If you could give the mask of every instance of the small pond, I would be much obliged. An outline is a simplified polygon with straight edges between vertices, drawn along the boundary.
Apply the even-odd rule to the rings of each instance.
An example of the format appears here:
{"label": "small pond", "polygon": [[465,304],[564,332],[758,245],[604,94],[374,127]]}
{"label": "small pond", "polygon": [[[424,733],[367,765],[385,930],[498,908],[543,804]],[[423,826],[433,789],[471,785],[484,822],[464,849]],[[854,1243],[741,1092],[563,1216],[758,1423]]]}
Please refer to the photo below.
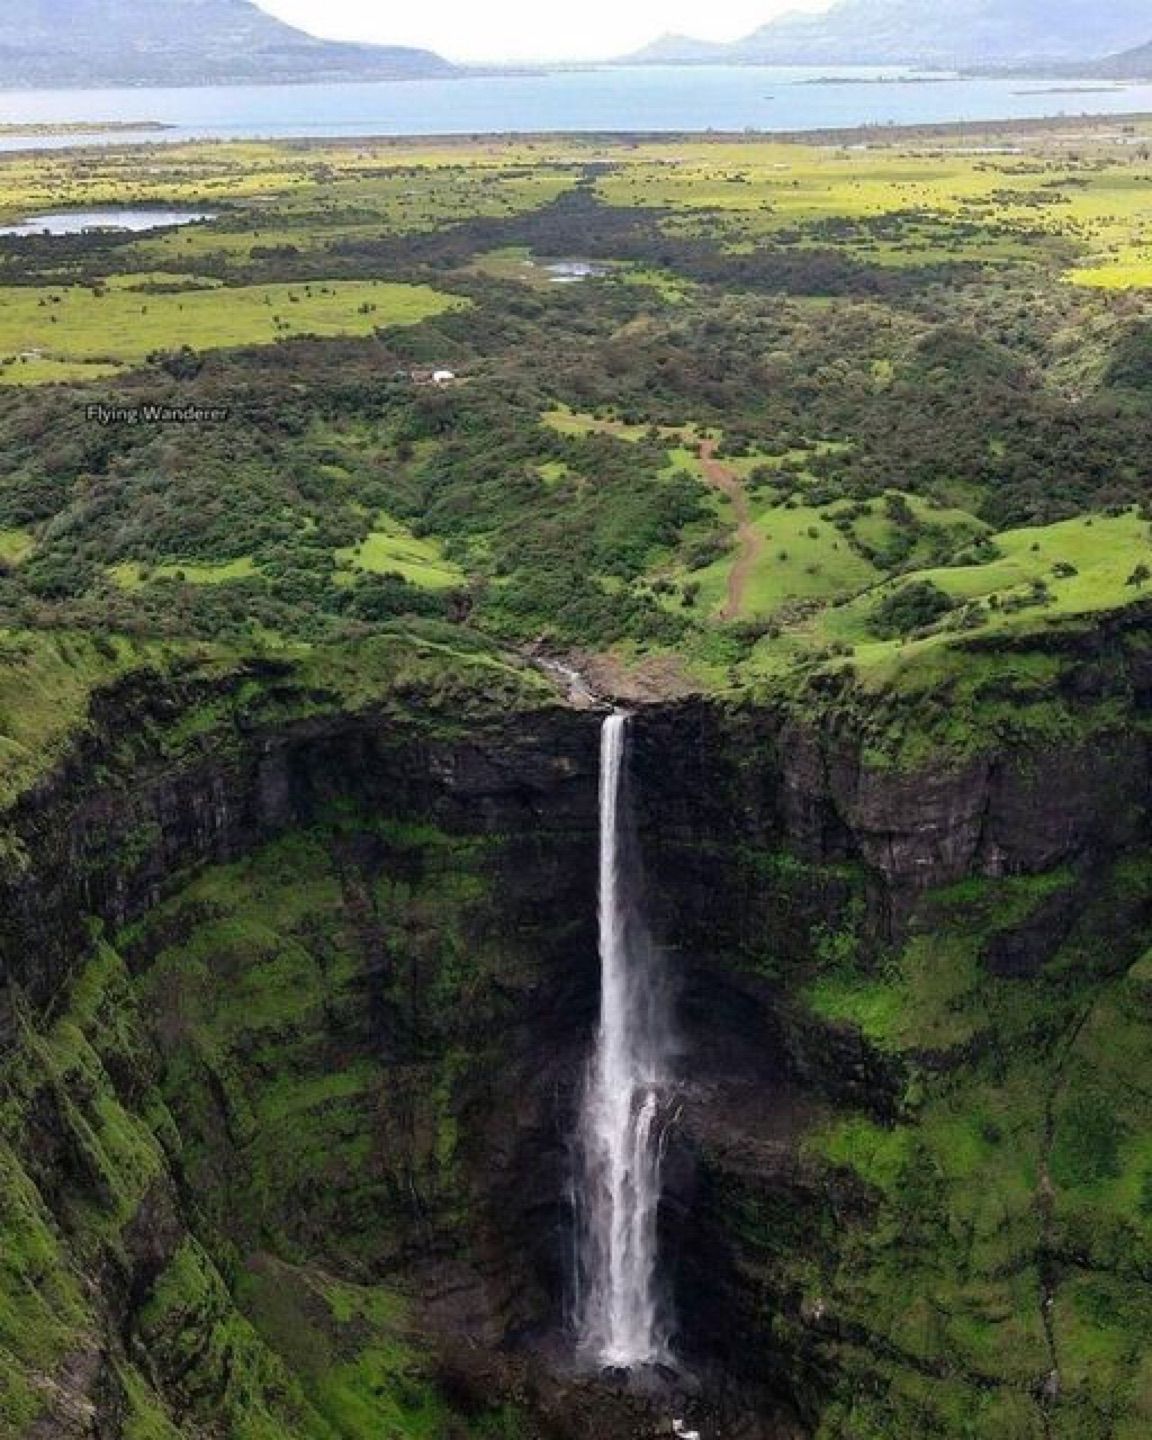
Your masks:
{"label": "small pond", "polygon": [[544,267],[553,283],[564,284],[577,283],[594,278],[602,278],[610,273],[612,267],[585,260],[574,259],[549,262]]}
{"label": "small pond", "polygon": [[113,231],[139,233],[171,226],[187,225],[216,218],[212,213],[155,209],[110,209],[106,210],[76,211],[34,216],[15,224],[0,225],[0,237],[21,237],[43,235],[62,236],[83,234],[88,232]]}

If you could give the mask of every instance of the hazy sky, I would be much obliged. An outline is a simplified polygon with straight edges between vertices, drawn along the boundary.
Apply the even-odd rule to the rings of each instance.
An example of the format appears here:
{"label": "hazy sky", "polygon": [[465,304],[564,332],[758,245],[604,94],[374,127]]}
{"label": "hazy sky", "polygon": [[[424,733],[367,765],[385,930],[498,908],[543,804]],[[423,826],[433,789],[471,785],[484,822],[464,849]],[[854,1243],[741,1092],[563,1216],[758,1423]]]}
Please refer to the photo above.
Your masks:
{"label": "hazy sky", "polygon": [[686,33],[703,38],[727,40],[743,37],[767,20],[786,11],[827,9],[833,0],[569,0],[568,4],[535,0],[425,0],[421,3],[397,3],[393,0],[258,0],[264,9],[311,32],[335,38],[425,46],[456,60],[549,59],[598,59],[625,53],[666,32]]}

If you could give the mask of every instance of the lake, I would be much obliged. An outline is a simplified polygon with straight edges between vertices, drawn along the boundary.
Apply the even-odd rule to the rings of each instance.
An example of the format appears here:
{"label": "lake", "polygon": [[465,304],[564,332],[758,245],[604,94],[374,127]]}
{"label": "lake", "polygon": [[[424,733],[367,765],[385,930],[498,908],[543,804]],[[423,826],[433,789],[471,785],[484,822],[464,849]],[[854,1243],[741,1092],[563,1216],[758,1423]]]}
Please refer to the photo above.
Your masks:
{"label": "lake", "polygon": [[785,131],[884,125],[1152,112],[1152,84],[920,77],[908,70],[811,67],[658,66],[625,69],[608,67],[504,76],[480,75],[463,79],[343,84],[0,92],[0,126],[156,121],[172,128],[162,131],[0,137],[0,149],[60,148],[81,143],[121,144],[134,139],[155,142],[162,140],[423,135],[516,132],[568,132]]}
{"label": "lake", "polygon": [[23,237],[47,234],[56,236],[77,235],[96,230],[115,230],[139,233],[170,226],[185,225],[216,218],[212,213],[151,209],[123,210],[109,209],[97,211],[79,211],[34,216],[15,224],[0,226],[0,237]]}

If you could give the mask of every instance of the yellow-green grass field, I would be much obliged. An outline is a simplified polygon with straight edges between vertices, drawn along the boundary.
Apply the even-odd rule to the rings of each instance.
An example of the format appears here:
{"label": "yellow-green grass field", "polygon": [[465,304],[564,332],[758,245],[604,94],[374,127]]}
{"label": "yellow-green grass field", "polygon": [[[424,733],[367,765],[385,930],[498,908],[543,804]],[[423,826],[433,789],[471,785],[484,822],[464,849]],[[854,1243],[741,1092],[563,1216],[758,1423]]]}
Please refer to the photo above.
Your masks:
{"label": "yellow-green grass field", "polygon": [[310,281],[306,282],[146,295],[117,287],[99,295],[81,287],[0,288],[0,380],[26,383],[78,377],[93,372],[69,370],[96,362],[106,369],[131,366],[155,351],[189,346],[199,350],[266,344],[298,335],[334,336],[371,334],[380,327],[411,325],[464,303],[425,286],[375,282]]}
{"label": "yellow-green grass field", "polygon": [[136,242],[131,247],[131,259],[143,266],[164,264],[194,267],[209,264],[231,267],[245,265],[261,250],[294,250],[307,256],[325,250],[340,241],[377,236],[382,233],[380,222],[339,222],[323,216],[288,224],[278,212],[270,219],[265,219],[261,213],[254,212],[251,221],[243,223],[235,216],[215,224],[196,224],[163,231]]}
{"label": "yellow-green grass field", "polygon": [[12,529],[0,530],[0,562],[9,565],[17,565],[30,554],[35,545],[34,537],[26,530],[16,528]]}
{"label": "yellow-green grass field", "polygon": [[[844,503],[815,508],[793,499],[789,504],[767,504],[755,497],[751,502],[752,524],[760,543],[757,555],[745,579],[742,605],[735,619],[762,619],[798,601],[829,600],[851,596],[879,585],[884,573],[832,522],[849,507]],[[988,533],[988,527],[967,512],[933,506],[916,496],[901,495],[922,529],[908,560],[912,565],[937,534],[953,550]],[[740,553],[735,541],[727,554],[702,570],[691,572],[681,566],[666,574],[681,586],[694,582],[699,588],[697,601],[702,613],[717,616],[729,600],[729,579]],[[851,522],[852,535],[868,549],[882,552],[898,534],[898,526],[886,515],[882,502],[875,502]],[[763,457],[746,457],[729,463],[737,474],[764,463]],[[716,512],[725,522],[732,519],[731,507],[721,497]]]}
{"label": "yellow-green grass field", "polygon": [[[108,205],[196,205],[219,212],[216,221],[142,238],[127,249],[140,265],[180,263],[194,269],[199,258],[246,263],[254,247],[290,246],[312,253],[343,239],[428,231],[468,217],[506,217],[538,209],[572,189],[595,163],[597,195],[610,204],[670,208],[669,229],[711,233],[733,250],[767,239],[834,246],[874,263],[900,266],[960,259],[1057,264],[1077,283],[1118,288],[1152,283],[1152,122],[1096,123],[1071,120],[966,134],[961,126],[917,135],[795,142],[727,137],[630,141],[596,138],[317,142],[160,145],[0,157],[0,219],[17,221],[41,211]],[[666,299],[675,299],[681,282],[624,267],[617,278],[651,284]]]}
{"label": "yellow-green grass field", "polygon": [[638,265],[631,265],[614,270],[611,277],[613,282],[649,288],[665,303],[675,305],[684,303],[694,290],[692,283],[673,274],[656,268]]}
{"label": "yellow-green grass field", "polygon": [[[857,552],[816,508],[798,504],[794,509],[776,505],[754,513],[753,526],[759,541],[759,551],[745,579],[739,617],[749,619],[769,616],[787,603],[853,594],[876,581],[880,572]],[[726,555],[699,571],[677,570],[675,579],[699,585],[697,606],[702,614],[718,615],[729,600],[729,578],[740,553],[735,546]]]}
{"label": "yellow-green grass field", "polygon": [[[1129,583],[1140,565],[1152,569],[1152,537],[1148,524],[1132,509],[1120,515],[1088,515],[1050,525],[1003,532],[992,537],[1000,557],[983,564],[950,566],[916,571],[886,581],[838,605],[830,606],[786,629],[780,639],[763,642],[754,656],[753,667],[771,671],[797,654],[834,643],[852,647],[854,665],[881,678],[958,634],[946,623],[926,637],[904,641],[877,639],[868,624],[878,604],[891,592],[916,581],[930,581],[959,604],[995,600],[1001,608],[984,608],[977,633],[1002,631],[1119,608],[1152,594],[1152,586]],[[1013,606],[1028,599],[1033,583],[1043,580],[1051,597],[1048,604]],[[1057,567],[1073,567],[1075,574],[1060,573]]]}
{"label": "yellow-green grass field", "polygon": [[[867,557],[873,551],[879,558],[901,535],[882,498],[855,507],[844,501],[818,507],[805,503],[801,490],[785,499],[747,487],[751,536],[738,536],[736,509],[729,495],[713,489],[708,499],[716,523],[732,530],[726,554],[696,570],[675,556],[665,556],[650,571],[650,581],[671,581],[674,589],[660,592],[664,607],[680,612],[686,587],[694,589],[694,613],[713,619],[757,620],[806,602],[843,602],[868,591],[883,595],[884,568]],[[891,498],[901,500],[915,521],[914,540],[904,564],[910,569],[927,562],[938,544],[951,554],[990,534],[990,527],[963,509],[935,504],[917,496],[893,490]],[[560,406],[543,414],[543,424],[568,438],[602,435],[633,445],[650,436],[650,427]],[[782,656],[832,640],[867,642],[866,610],[851,636],[845,634],[841,616],[854,612],[837,610],[826,631],[823,619],[798,621],[777,647]],[[667,445],[667,473],[683,471],[704,476],[700,445],[708,432],[690,423],[656,428],[660,440]],[[745,486],[758,468],[777,470],[837,447],[834,442],[814,442],[808,449],[773,455],[760,452],[717,460],[717,464]],[[1027,565],[1011,586],[991,566],[969,566],[991,590],[1026,585],[1043,566]],[[743,566],[739,606],[732,612],[732,572],[737,565]],[[925,576],[947,576],[951,585],[963,570],[924,571]],[[1005,538],[1005,556],[1019,548],[1011,535]],[[847,535],[832,522],[851,515]],[[1068,603],[1079,609],[1074,592]]]}
{"label": "yellow-green grass field", "polygon": [[[935,505],[917,496],[901,492],[888,492],[894,497],[898,497],[909,510],[917,523],[915,541],[905,565],[927,564],[931,557],[927,552],[937,537],[942,537],[954,554],[967,543],[988,535],[991,527],[966,511],[957,508]],[[884,501],[872,500],[863,506],[865,513],[858,516],[850,502],[841,502],[828,507],[824,512],[831,520],[849,513],[852,534],[860,545],[868,551],[884,553],[900,538],[900,528],[889,514]]]}
{"label": "yellow-green grass field", "polygon": [[[749,495],[749,511],[756,541],[756,555],[743,580],[742,602],[733,619],[762,618],[791,602],[849,595],[877,582],[881,574],[830,522],[838,509],[811,507],[794,498],[789,505]],[[679,589],[663,597],[665,606],[679,610],[684,585],[695,586],[697,613],[717,618],[728,605],[731,574],[745,550],[734,535],[728,553],[697,571],[667,558],[653,570],[652,579],[671,580]],[[601,434],[633,445],[650,436],[650,428],[559,406],[543,415],[544,423],[561,435],[578,438]],[[668,446],[666,473],[685,472],[704,477],[700,445],[708,433],[692,422],[679,426],[657,426],[658,438]],[[778,468],[783,461],[801,459],[830,447],[819,442],[809,450],[780,455],[753,453],[716,462],[743,483],[758,467]],[[978,535],[985,527],[962,512],[936,511],[915,497],[907,497],[916,517],[945,529],[963,523],[966,534]],[[731,498],[715,489],[708,498],[718,523],[734,526],[737,517]],[[868,515],[856,522],[878,545],[889,527],[882,518]]]}
{"label": "yellow-green grass field", "polygon": [[217,277],[190,273],[159,270],[112,274],[99,281],[102,288],[132,292],[153,293],[158,289],[163,291],[178,290],[183,291],[201,289],[208,290],[222,288],[225,282]]}
{"label": "yellow-green grass field", "polygon": [[[605,435],[631,443],[636,443],[648,437],[654,427],[627,423],[611,417],[576,411],[562,405],[543,413],[541,422],[563,436],[581,438],[591,435]],[[685,456],[690,467],[698,468],[699,460],[697,452],[688,448],[694,443],[698,444],[703,433],[690,423],[680,426],[657,426],[655,432],[661,440],[674,443],[676,448],[671,457]]]}
{"label": "yellow-green grass field", "polygon": [[387,235],[427,233],[467,218],[499,218],[524,213],[551,202],[568,187],[569,178],[560,172],[507,175],[455,167],[451,172],[432,170],[417,179],[404,175],[390,181],[364,180],[325,186],[321,192],[302,194],[296,191],[256,200],[244,200],[214,221],[170,229],[137,241],[130,250],[139,264],[174,263],[194,266],[210,260],[234,264],[250,261],[256,252],[278,249],[310,254],[327,250],[342,242],[369,240]]}
{"label": "yellow-green grass field", "polygon": [[[372,531],[359,545],[334,552],[338,582],[351,583],[354,572],[399,574],[412,584],[431,590],[447,589],[464,582],[463,570],[445,558],[437,541],[418,539],[404,526],[385,514],[377,517]],[[168,560],[161,563],[125,562],[108,568],[109,579],[125,590],[137,590],[154,581],[174,580],[193,585],[214,585],[260,578],[261,572],[250,555],[224,562],[208,563]],[[10,549],[15,560],[31,547],[31,538],[21,531],[0,532],[0,559],[6,558],[6,549]]]}
{"label": "yellow-green grass field", "polygon": [[277,210],[305,216],[318,212],[359,211],[361,218],[384,220],[393,230],[428,229],[457,214],[495,214],[531,209],[574,185],[579,178],[580,148],[559,143],[546,149],[521,141],[433,142],[366,139],[352,143],[247,141],[103,147],[81,151],[13,152],[0,158],[0,220],[18,221],[38,212],[97,207],[182,206],[194,198],[205,206],[257,210],[274,201]]}
{"label": "yellow-green grass field", "polygon": [[[758,239],[804,236],[806,243],[833,244],[874,263],[904,265],[962,259],[1003,262],[1031,259],[1047,263],[1055,241],[1080,253],[1066,273],[1078,283],[1124,287],[1146,284],[1152,279],[1152,161],[1149,156],[1152,128],[1145,122],[1086,133],[1070,122],[1042,132],[1006,132],[975,145],[959,131],[925,139],[813,144],[697,139],[674,146],[658,141],[634,148],[625,163],[603,174],[597,192],[612,204],[672,208],[669,228],[716,233],[734,250]],[[819,229],[833,221],[837,230]]]}
{"label": "yellow-green grass field", "polygon": [[[1033,581],[1045,580],[1054,596],[1050,614],[1072,614],[1113,608],[1132,598],[1135,587],[1126,584],[1138,564],[1152,564],[1152,540],[1148,524],[1132,509],[1119,516],[1088,515],[1042,527],[1001,532],[992,539],[1002,558],[979,565],[965,565],[916,572],[916,578],[929,579],[957,601],[1004,597],[1027,590]],[[1075,567],[1077,574],[1063,577],[1054,573],[1057,564]]]}
{"label": "yellow-green grass field", "polygon": [[432,590],[449,589],[464,582],[464,574],[460,568],[444,557],[441,547],[437,542],[416,537],[402,524],[384,513],[376,518],[373,530],[360,545],[336,552],[337,561],[349,570],[377,574],[396,573],[413,585]]}
{"label": "yellow-green grass field", "polygon": [[34,386],[57,383],[81,382],[104,378],[120,373],[123,368],[120,364],[57,358],[35,353],[27,353],[14,356],[0,356],[0,384],[15,386]]}
{"label": "yellow-green grass field", "polygon": [[109,569],[109,576],[121,589],[136,590],[153,580],[172,579],[195,585],[213,585],[257,577],[259,573],[251,557],[242,557],[232,561],[210,564],[173,561],[150,565],[139,562],[124,562]]}
{"label": "yellow-green grass field", "polygon": [[543,268],[535,264],[530,249],[525,246],[509,246],[480,254],[466,266],[467,272],[495,279],[518,281],[538,288],[550,283],[550,278]]}
{"label": "yellow-green grass field", "polygon": [[1113,252],[1114,256],[1111,260],[1076,267],[1070,274],[1070,278],[1077,283],[1089,287],[1113,290],[1144,289],[1152,288],[1152,247],[1140,250],[1133,247],[1121,247]]}
{"label": "yellow-green grass field", "polygon": [[641,425],[629,425],[619,421],[582,412],[576,412],[565,406],[560,406],[544,413],[541,420],[544,424],[563,436],[581,438],[595,434],[609,435],[622,441],[637,442],[648,433],[648,427]]}

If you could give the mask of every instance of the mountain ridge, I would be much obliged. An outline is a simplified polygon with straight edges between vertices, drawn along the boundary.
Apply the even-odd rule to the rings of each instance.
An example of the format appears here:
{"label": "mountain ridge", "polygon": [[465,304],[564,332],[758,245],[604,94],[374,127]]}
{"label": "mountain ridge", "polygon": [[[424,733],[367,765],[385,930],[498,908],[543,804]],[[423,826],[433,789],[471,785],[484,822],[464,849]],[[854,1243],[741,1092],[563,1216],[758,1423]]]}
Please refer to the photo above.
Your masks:
{"label": "mountain ridge", "polygon": [[431,78],[455,75],[455,67],[430,51],[398,46],[356,44],[319,39],[272,17],[251,0],[7,0],[0,21],[0,87],[212,84]]}
{"label": "mountain ridge", "polygon": [[1087,73],[1097,76],[1120,79],[1144,79],[1152,77],[1152,39],[1147,43],[1108,57],[1104,62],[1091,67]]}
{"label": "mountain ridge", "polygon": [[1034,62],[1070,63],[1103,58],[1144,45],[1152,28],[1146,0],[1117,0],[1105,10],[1092,0],[955,0],[946,8],[925,6],[922,0],[840,0],[831,10],[818,15],[793,13],[779,17],[732,44],[718,45],[679,36],[664,36],[625,59],[625,63],[698,63],[706,61],[784,64],[920,64],[946,67]]}

